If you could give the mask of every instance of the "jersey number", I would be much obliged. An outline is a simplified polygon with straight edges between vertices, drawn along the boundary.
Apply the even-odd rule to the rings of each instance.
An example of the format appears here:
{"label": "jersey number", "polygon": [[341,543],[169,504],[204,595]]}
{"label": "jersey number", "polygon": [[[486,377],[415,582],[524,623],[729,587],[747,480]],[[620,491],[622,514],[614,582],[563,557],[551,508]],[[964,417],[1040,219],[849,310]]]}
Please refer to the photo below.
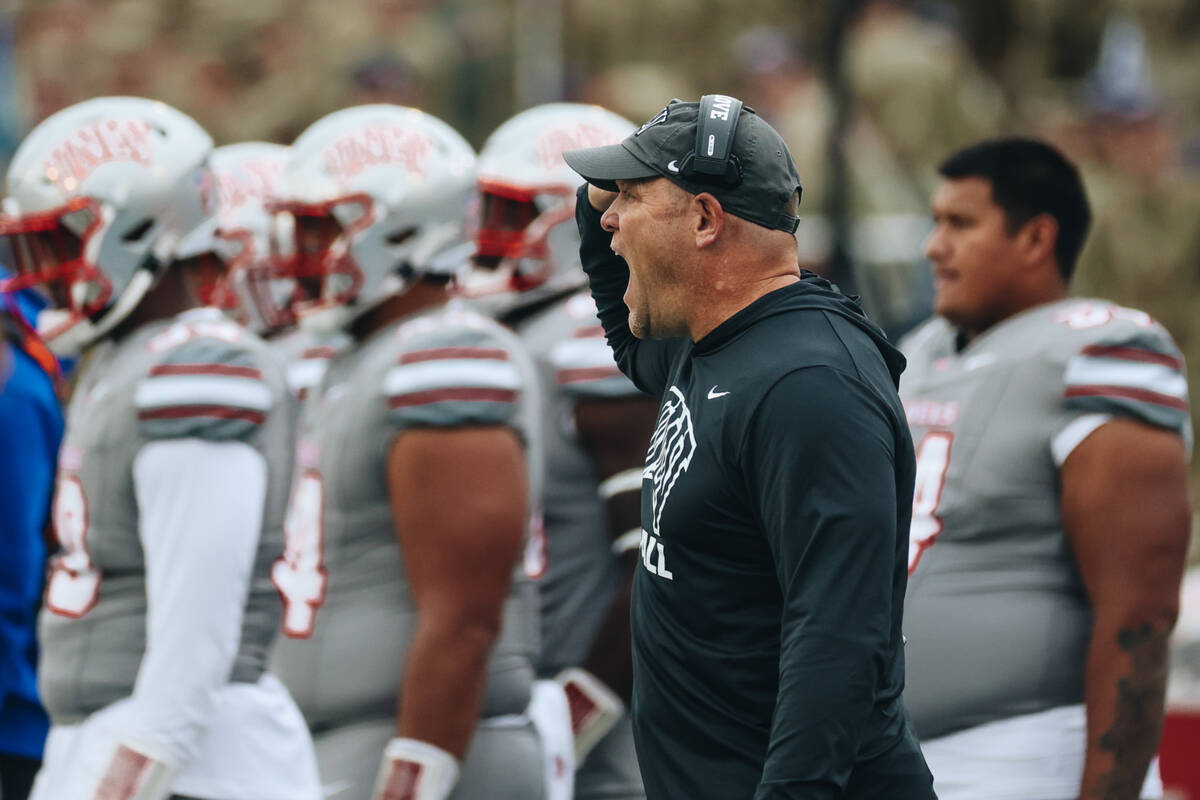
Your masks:
{"label": "jersey number", "polygon": [[284,606],[283,631],[289,638],[310,638],[314,630],[317,611],[324,601],[328,577],[323,561],[323,520],[324,490],[322,478],[317,471],[310,469],[303,473],[295,486],[285,521],[285,553],[273,564],[271,577],[283,600]]}
{"label": "jersey number", "polygon": [[58,479],[53,505],[52,520],[56,537],[63,550],[53,558],[46,593],[45,606],[54,613],[71,618],[81,618],[94,606],[98,598],[101,575],[92,563],[87,548],[87,537],[89,524],[87,500],[82,483],[75,475]]}
{"label": "jersey number", "polygon": [[943,524],[937,514],[949,464],[953,434],[945,431],[934,431],[926,434],[921,440],[916,451],[916,472],[909,546],[908,569],[910,575],[914,572],[923,554],[933,543],[942,530]]}
{"label": "jersey number", "polygon": [[526,575],[533,580],[538,580],[544,576],[548,567],[547,541],[542,512],[538,509],[531,518],[529,528],[529,535],[525,546],[523,564]]}

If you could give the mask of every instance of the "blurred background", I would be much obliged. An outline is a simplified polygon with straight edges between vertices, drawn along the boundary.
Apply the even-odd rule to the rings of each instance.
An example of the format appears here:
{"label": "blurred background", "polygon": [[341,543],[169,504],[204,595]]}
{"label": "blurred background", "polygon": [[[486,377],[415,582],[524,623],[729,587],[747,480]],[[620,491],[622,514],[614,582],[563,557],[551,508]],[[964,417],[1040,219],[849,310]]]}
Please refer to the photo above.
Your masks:
{"label": "blurred background", "polygon": [[[1020,133],[1044,136],[1061,146],[1082,168],[1097,219],[1076,278],[1076,293],[1106,297],[1150,312],[1171,330],[1192,363],[1192,397],[1200,397],[1200,71],[1199,0],[838,0],[654,0],[439,0],[4,0],[0,7],[0,164],[5,163],[30,126],[66,105],[104,93],[157,97],[195,116],[221,144],[245,140],[289,142],[318,116],[347,105],[383,101],[420,106],[453,124],[477,147],[492,129],[519,109],[557,99],[597,102],[642,122],[673,97],[694,99],[707,92],[735,93],[775,125],[789,142],[804,182],[801,261],[863,296],[874,317],[895,336],[928,314],[932,284],[920,245],[929,228],[928,201],[939,161],[954,149],[986,135]],[[1193,480],[1193,500],[1200,506],[1200,480]]]}
{"label": "blurred background", "polygon": [[381,101],[415,105],[444,118],[478,146],[492,129],[519,109],[557,99],[598,102],[640,123],[673,97],[692,99],[709,92],[735,93],[775,125],[789,142],[804,182],[801,261],[863,296],[873,316],[897,336],[928,314],[932,281],[919,250],[930,225],[927,208],[939,161],[952,150],[986,135],[1020,133],[1044,136],[1061,146],[1082,168],[1097,219],[1076,278],[1076,293],[1098,295],[1144,309],[1168,326],[1192,363],[1192,397],[1200,397],[1200,53],[1200,3],[1195,0],[928,0],[656,0],[652,3],[605,0],[100,0],[7,0],[0,9],[0,163],[5,163],[29,127],[66,105],[100,94],[131,94],[159,98],[195,116],[221,144],[245,140],[289,142],[313,120],[342,106]]}

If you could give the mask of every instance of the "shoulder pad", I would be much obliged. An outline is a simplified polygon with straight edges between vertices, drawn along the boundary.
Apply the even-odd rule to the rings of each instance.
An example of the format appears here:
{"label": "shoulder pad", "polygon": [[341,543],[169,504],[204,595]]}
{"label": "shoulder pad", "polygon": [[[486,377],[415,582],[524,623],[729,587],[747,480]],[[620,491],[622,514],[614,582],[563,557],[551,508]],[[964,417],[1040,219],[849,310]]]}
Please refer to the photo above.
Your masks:
{"label": "shoulder pad", "polygon": [[152,439],[193,437],[214,440],[241,439],[251,435],[265,420],[275,401],[272,385],[263,371],[274,365],[264,365],[244,344],[216,338],[193,337],[167,351],[139,382],[134,393],[140,432]]}
{"label": "shoulder pad", "polygon": [[1106,325],[1070,356],[1064,372],[1064,395],[1067,408],[1082,413],[1099,413],[1130,418],[1186,435],[1189,427],[1189,398],[1183,357],[1166,331],[1151,321],[1130,320],[1125,324]]}
{"label": "shoulder pad", "polygon": [[572,331],[571,338],[560,341],[551,348],[549,356],[554,372],[555,383],[567,394],[584,397],[620,397],[640,394],[636,387],[618,368],[601,326],[597,323],[593,325],[580,325]]}
{"label": "shoulder pad", "polygon": [[297,357],[286,362],[286,375],[289,388],[298,399],[304,400],[310,392],[320,385],[330,361],[337,355],[337,349],[331,346],[318,346],[302,350]]}
{"label": "shoulder pad", "polygon": [[423,332],[407,340],[392,365],[385,373],[383,390],[389,411],[389,420],[398,427],[424,426],[443,427],[507,424],[513,419],[524,381],[513,347],[514,343],[481,328],[449,327],[441,330]]}

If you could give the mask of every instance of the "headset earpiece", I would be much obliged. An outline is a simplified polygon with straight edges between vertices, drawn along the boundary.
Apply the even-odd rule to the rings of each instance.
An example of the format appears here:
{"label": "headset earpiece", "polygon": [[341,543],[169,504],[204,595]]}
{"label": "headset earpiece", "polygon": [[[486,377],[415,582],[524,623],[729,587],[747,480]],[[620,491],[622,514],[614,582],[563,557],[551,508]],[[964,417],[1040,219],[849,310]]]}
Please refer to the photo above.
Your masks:
{"label": "headset earpiece", "polygon": [[700,103],[692,168],[694,172],[723,178],[728,173],[730,156],[743,105],[742,101],[729,96],[716,94],[703,96]]}

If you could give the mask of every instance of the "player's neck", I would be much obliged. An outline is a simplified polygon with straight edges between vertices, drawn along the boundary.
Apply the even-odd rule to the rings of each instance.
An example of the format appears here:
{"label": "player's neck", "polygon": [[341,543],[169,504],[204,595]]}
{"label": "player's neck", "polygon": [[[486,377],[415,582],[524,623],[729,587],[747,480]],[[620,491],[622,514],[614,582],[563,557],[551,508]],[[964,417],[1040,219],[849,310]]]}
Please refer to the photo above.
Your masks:
{"label": "player's neck", "polygon": [[399,319],[426,309],[443,305],[449,300],[450,292],[446,285],[418,279],[405,291],[382,302],[356,319],[349,327],[348,331],[355,340],[361,342],[379,330]]}
{"label": "player's neck", "polygon": [[1064,283],[1056,283],[1034,288],[1018,297],[1013,296],[1013,302],[992,319],[974,329],[964,327],[959,329],[960,349],[996,326],[1022,313],[1052,303],[1058,302],[1068,297],[1068,288]]}
{"label": "player's neck", "polygon": [[158,282],[148,290],[142,299],[126,318],[116,325],[109,335],[113,339],[119,339],[146,324],[174,317],[197,306],[181,269],[167,269]]}

